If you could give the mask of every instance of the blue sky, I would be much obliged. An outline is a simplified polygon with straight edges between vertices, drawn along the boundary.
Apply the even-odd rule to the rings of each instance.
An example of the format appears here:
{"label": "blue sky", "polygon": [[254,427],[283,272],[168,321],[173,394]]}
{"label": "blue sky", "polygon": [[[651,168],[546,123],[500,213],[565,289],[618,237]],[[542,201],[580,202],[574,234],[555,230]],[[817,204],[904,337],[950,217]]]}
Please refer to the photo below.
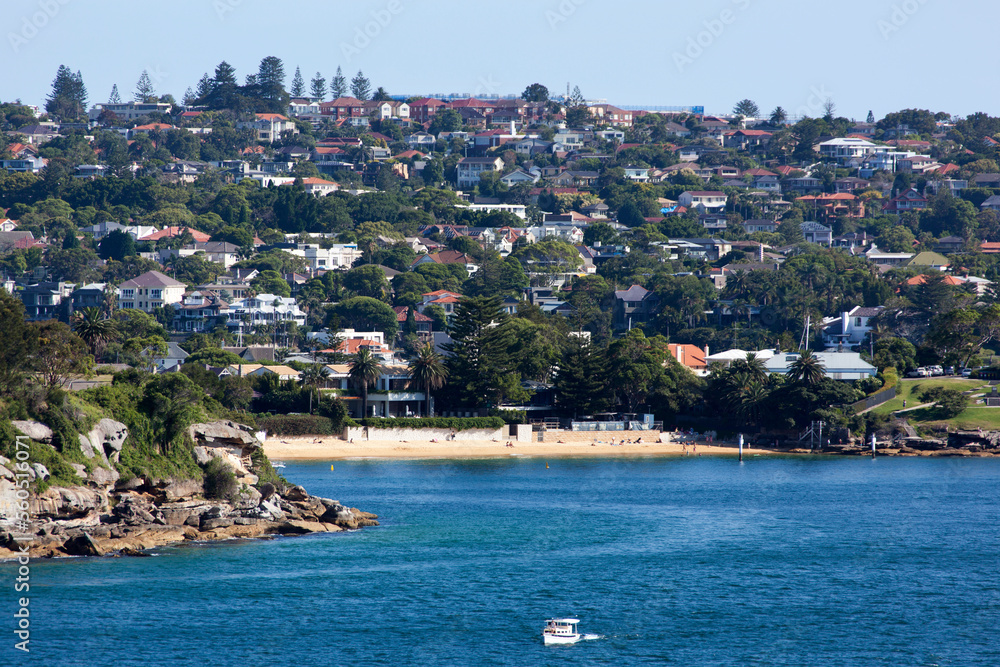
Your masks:
{"label": "blue sky", "polygon": [[178,97],[223,59],[234,65],[241,80],[269,54],[283,58],[289,82],[298,65],[307,81],[318,69],[329,79],[340,64],[349,79],[358,69],[391,93],[518,93],[537,80],[556,92],[577,84],[585,96],[624,105],[704,105],[709,112],[729,112],[736,101],[749,96],[766,112],[780,104],[792,115],[821,115],[824,99],[832,98],[840,115],[862,119],[871,108],[877,116],[911,106],[962,115],[978,111],[1000,114],[1000,93],[989,74],[1000,70],[1000,53],[979,27],[994,25],[1000,17],[1000,3],[977,0],[843,0],[834,3],[803,0],[713,0],[681,3],[628,0],[434,0],[320,1],[182,0],[155,3],[144,0],[3,0],[0,10],[0,99],[42,104],[60,63],[82,72],[92,103],[105,101],[114,82],[128,99],[143,69],[150,71],[157,91]]}

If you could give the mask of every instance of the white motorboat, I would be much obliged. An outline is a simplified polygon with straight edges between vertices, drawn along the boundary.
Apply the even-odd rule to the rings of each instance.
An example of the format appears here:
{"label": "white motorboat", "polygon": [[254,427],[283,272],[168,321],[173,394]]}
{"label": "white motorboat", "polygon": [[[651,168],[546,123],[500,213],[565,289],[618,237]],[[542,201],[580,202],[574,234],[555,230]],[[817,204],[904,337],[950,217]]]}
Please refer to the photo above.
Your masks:
{"label": "white motorboat", "polygon": [[574,618],[557,618],[547,620],[543,633],[543,641],[545,645],[562,644],[573,644],[584,638],[577,630],[577,625],[580,621]]}
{"label": "white motorboat", "polygon": [[271,466],[275,469],[282,469],[286,467],[285,463],[284,463],[280,461],[273,461]]}

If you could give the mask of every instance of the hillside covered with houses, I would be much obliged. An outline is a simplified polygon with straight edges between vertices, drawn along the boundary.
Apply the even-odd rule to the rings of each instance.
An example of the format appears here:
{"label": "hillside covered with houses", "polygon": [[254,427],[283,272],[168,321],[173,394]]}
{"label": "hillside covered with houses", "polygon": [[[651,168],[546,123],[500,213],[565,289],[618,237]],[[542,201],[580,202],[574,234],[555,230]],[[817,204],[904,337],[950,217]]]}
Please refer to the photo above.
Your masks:
{"label": "hillside covered with houses", "polygon": [[[876,394],[919,366],[938,364],[960,368],[988,364],[1000,325],[994,287],[1000,256],[1000,118],[906,109],[859,121],[840,117],[828,99],[822,118],[792,118],[781,108],[762,112],[751,99],[737,101],[731,113],[711,115],[699,107],[644,111],[529,84],[520,97],[402,97],[374,87],[364,74],[304,77],[270,56],[242,84],[225,61],[187,90],[180,102],[141,79],[130,102],[113,90],[108,100],[91,104],[80,74],[61,66],[44,109],[11,102],[0,105],[0,258],[5,324],[37,342],[3,361],[54,387],[84,391],[140,373],[183,374],[232,414],[321,413],[341,424],[347,417],[500,416],[513,421],[651,414],[668,425],[793,432],[818,419],[862,433],[883,424],[846,406]],[[7,387],[4,400],[22,400],[25,387]]]}

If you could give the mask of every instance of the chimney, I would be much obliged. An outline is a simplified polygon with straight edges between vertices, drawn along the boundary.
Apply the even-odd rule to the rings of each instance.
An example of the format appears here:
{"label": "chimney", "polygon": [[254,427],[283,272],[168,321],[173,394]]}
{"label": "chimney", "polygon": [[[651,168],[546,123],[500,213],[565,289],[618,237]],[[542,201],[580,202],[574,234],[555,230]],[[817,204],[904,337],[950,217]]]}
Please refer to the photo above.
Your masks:
{"label": "chimney", "polygon": [[707,361],[707,359],[710,355],[709,347],[707,344],[704,349],[704,355],[706,359],[706,363]]}

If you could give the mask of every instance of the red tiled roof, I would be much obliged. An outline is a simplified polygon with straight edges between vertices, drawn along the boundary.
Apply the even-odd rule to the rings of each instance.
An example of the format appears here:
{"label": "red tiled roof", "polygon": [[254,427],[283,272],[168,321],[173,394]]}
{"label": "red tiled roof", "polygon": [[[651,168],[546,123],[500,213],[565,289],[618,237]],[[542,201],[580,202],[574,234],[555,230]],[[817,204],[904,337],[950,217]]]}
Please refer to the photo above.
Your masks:
{"label": "red tiled roof", "polygon": [[173,226],[169,226],[158,231],[138,239],[142,241],[153,241],[165,238],[171,238],[183,235],[184,231],[189,231],[195,242],[208,242],[211,238],[209,234],[185,227]]}
{"label": "red tiled roof", "polygon": [[[404,306],[396,307],[392,308],[396,313],[398,323],[399,322],[405,322],[408,316],[407,312],[408,308]],[[414,317],[414,322],[433,322],[433,319],[428,316],[421,313],[415,309],[413,309]]]}
{"label": "red tiled roof", "polygon": [[270,113],[257,113],[256,116],[258,120],[266,120],[273,121],[277,120],[282,121],[286,121],[289,119],[282,114]]}
{"label": "red tiled roof", "polygon": [[[922,274],[913,277],[907,280],[906,284],[910,286],[923,285],[926,281],[928,276]],[[952,286],[958,286],[962,284],[962,281],[950,275],[944,277],[943,283]]]}
{"label": "red tiled roof", "polygon": [[668,347],[670,352],[678,362],[687,367],[694,369],[702,369],[707,368],[707,361],[705,355],[704,350],[696,346],[688,344],[669,344]]}

